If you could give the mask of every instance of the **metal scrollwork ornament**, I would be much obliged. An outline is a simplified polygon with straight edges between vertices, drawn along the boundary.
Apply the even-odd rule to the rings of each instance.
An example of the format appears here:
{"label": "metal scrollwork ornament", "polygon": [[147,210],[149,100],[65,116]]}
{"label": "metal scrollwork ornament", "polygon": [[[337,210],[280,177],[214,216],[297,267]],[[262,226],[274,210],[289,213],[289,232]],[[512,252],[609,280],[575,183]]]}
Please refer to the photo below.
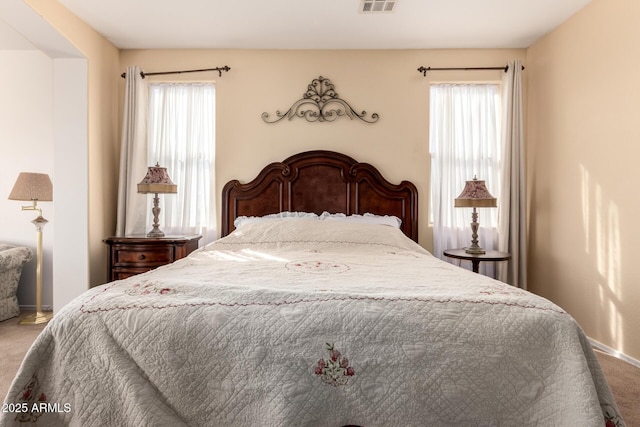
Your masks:
{"label": "metal scrollwork ornament", "polygon": [[338,117],[345,116],[351,119],[357,118],[368,123],[375,123],[379,118],[378,113],[372,113],[369,119],[365,110],[358,114],[346,101],[338,97],[334,86],[329,79],[324,78],[321,76],[309,84],[303,98],[297,101],[285,112],[276,111],[276,118],[271,121],[269,113],[265,112],[262,115],[262,119],[268,123],[275,123],[280,121],[286,117],[291,120],[295,117],[303,118],[310,122],[330,122],[335,121]]}

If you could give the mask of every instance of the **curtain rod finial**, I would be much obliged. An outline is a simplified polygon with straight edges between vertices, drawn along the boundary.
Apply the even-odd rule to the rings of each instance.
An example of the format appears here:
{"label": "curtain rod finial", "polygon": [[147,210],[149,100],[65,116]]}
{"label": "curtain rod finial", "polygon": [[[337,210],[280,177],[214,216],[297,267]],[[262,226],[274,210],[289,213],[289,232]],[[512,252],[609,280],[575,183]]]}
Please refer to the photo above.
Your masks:
{"label": "curtain rod finial", "polygon": [[431,67],[429,67],[425,68],[424,66],[420,66],[418,69],[419,73],[420,72],[424,74],[422,75],[426,77],[427,71],[431,69]]}

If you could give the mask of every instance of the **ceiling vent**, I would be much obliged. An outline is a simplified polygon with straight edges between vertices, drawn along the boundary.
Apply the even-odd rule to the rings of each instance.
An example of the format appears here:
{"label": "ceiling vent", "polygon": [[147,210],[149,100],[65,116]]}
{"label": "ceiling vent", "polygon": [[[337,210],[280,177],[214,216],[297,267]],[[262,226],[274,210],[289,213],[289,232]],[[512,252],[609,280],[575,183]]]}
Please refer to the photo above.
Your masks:
{"label": "ceiling vent", "polygon": [[399,0],[361,0],[360,11],[362,13],[389,13],[393,11]]}

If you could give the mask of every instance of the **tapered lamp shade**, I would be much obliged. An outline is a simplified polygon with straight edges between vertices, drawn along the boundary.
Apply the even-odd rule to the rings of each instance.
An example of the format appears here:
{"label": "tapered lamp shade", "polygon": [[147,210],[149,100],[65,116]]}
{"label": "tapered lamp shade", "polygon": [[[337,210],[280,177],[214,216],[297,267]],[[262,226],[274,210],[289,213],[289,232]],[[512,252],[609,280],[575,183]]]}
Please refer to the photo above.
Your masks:
{"label": "tapered lamp shade", "polygon": [[478,180],[475,176],[473,180],[466,181],[466,185],[460,195],[455,200],[455,207],[497,207],[497,199],[491,195],[486,186],[484,180]]}
{"label": "tapered lamp shade", "polygon": [[9,200],[32,201],[52,201],[52,183],[48,175],[48,174],[39,173],[21,172],[18,177],[9,196]]}
{"label": "tapered lamp shade", "polygon": [[165,167],[161,167],[157,164],[156,166],[149,167],[146,175],[142,181],[138,185],[138,193],[177,193],[177,186],[171,180]]}

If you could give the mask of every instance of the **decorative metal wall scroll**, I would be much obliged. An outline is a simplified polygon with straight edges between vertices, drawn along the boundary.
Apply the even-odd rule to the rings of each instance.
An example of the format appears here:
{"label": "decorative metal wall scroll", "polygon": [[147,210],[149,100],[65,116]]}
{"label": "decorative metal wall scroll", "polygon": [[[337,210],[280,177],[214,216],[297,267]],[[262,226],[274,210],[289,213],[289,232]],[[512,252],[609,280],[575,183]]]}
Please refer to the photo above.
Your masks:
{"label": "decorative metal wall scroll", "polygon": [[287,117],[290,121],[295,117],[305,118],[309,122],[321,121],[333,121],[342,116],[346,116],[353,120],[354,116],[367,123],[375,123],[379,118],[378,113],[373,113],[368,120],[366,111],[358,113],[344,100],[338,97],[333,85],[330,80],[320,76],[309,84],[303,98],[297,101],[284,113],[276,111],[276,119],[270,121],[270,115],[266,111],[262,115],[262,119],[268,123],[275,123]]}

